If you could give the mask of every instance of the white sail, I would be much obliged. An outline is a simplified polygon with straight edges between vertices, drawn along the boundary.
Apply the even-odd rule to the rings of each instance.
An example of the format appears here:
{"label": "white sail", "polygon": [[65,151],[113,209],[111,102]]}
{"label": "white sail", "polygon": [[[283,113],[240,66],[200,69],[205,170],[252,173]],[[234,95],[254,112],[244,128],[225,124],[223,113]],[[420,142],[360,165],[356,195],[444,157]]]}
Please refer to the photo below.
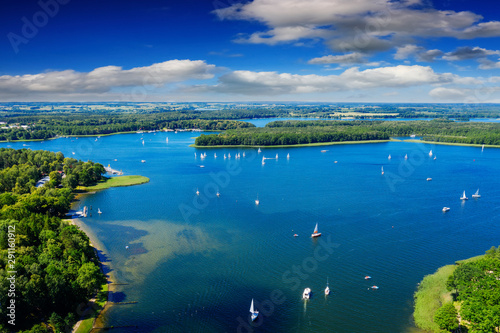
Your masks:
{"label": "white sail", "polygon": [[430,150],[429,155],[430,156],[432,156],[433,155],[432,150]]}
{"label": "white sail", "polygon": [[254,313],[254,302],[252,298],[252,300],[250,310],[251,313]]}
{"label": "white sail", "polygon": [[384,174],[384,170],[382,165],[381,169],[381,173]]}
{"label": "white sail", "polygon": [[314,233],[318,233],[318,223],[317,223],[314,230]]}

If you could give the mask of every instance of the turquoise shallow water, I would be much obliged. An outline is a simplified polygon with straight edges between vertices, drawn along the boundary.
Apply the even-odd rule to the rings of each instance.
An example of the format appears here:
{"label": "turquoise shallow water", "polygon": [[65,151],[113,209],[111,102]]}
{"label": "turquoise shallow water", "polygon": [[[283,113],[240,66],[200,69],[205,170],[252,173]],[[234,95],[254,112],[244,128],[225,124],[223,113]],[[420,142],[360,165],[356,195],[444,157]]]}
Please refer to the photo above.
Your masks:
{"label": "turquoise shallow water", "polygon": [[[117,301],[138,301],[136,305],[113,306],[105,315],[105,325],[137,325],[139,329],[114,329],[120,332],[409,332],[413,326],[411,319],[413,294],[419,281],[442,265],[483,253],[493,245],[499,245],[500,185],[500,150],[465,147],[396,142],[373,144],[274,149],[263,149],[259,155],[255,149],[196,149],[188,147],[196,134],[181,132],[119,135],[99,138],[61,139],[26,144],[25,148],[61,151],[67,156],[91,160],[123,170],[125,174],[140,174],[151,178],[150,183],[139,186],[110,189],[86,196],[79,204],[101,208],[102,213],[83,220],[103,243],[118,282],[129,284],[116,287],[112,297]],[[248,324],[249,308],[253,297],[262,314],[253,327]],[[300,299],[304,287],[312,288],[313,296],[307,303]],[[313,240],[310,236],[317,222],[323,236]],[[326,298],[323,293],[328,277],[332,293]],[[477,200],[470,198],[478,187],[483,197]],[[458,199],[464,189],[470,199],[463,203]],[[273,157],[277,154],[278,160],[269,159],[262,165],[262,156]],[[234,160],[235,154],[244,152],[247,157]],[[441,213],[443,205],[452,208],[448,213]],[[10,143],[13,148],[23,148],[22,143]],[[431,148],[437,159],[429,158],[428,153]],[[368,290],[371,285],[378,285],[380,290]],[[206,160],[199,159],[202,152],[207,152]],[[224,160],[222,155],[231,153],[231,159]],[[218,189],[222,195],[218,198],[214,194]],[[254,205],[258,196],[261,205]]]}

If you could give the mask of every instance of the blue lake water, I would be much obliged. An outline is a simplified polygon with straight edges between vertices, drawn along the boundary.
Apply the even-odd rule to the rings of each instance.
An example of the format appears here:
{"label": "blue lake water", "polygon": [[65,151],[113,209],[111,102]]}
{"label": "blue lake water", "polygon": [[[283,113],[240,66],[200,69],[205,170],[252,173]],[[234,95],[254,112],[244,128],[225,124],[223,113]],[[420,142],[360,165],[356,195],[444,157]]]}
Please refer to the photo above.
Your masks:
{"label": "blue lake water", "polygon": [[[83,197],[77,206],[93,205],[93,213],[99,208],[104,212],[83,220],[103,244],[117,283],[127,284],[113,287],[113,301],[138,301],[138,304],[112,306],[104,315],[104,325],[115,326],[135,325],[140,328],[115,328],[114,332],[401,332],[416,332],[412,322],[413,294],[419,281],[442,265],[480,254],[494,245],[499,246],[500,218],[500,150],[401,142],[296,148],[265,149],[259,154],[256,149],[196,149],[188,147],[199,133],[178,132],[117,135],[99,138],[67,138],[26,144],[25,148],[61,151],[67,156],[99,162],[129,174],[139,174],[151,178],[150,183],[138,186],[108,189]],[[261,314],[253,326],[248,323],[250,303],[253,297]],[[313,296],[307,303],[300,298],[305,287],[312,288]],[[322,235],[318,240],[310,237],[316,222]],[[1,143],[1,147],[24,148],[22,143]],[[327,298],[323,292],[328,278],[332,292]],[[464,203],[458,200],[464,189],[470,199]],[[476,200],[470,197],[479,187],[482,197]],[[246,156],[236,160],[233,156],[244,151]],[[443,205],[452,209],[442,214]],[[199,156],[205,152],[208,156],[202,161]],[[223,159],[224,154],[231,154],[231,159]],[[368,289],[373,285],[379,286],[378,290]]]}

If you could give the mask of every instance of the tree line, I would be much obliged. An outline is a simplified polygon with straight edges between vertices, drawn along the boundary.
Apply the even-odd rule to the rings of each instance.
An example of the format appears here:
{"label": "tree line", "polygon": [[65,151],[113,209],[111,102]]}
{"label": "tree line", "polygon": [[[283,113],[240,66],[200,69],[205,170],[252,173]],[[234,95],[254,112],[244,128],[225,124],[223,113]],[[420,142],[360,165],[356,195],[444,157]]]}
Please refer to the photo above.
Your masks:
{"label": "tree line", "polygon": [[196,139],[196,145],[203,146],[228,145],[287,145],[322,142],[356,141],[363,140],[385,140],[392,136],[409,136],[413,134],[417,136],[422,136],[424,140],[457,143],[500,145],[500,124],[494,123],[471,122],[463,123],[440,119],[429,121],[369,121],[365,120],[343,121],[328,120],[308,121],[277,121],[269,123],[263,128],[242,128],[218,134],[202,135]]}
{"label": "tree line", "polygon": [[[5,149],[0,149],[0,305],[0,331],[5,332],[13,329],[25,332],[60,332],[73,325],[77,318],[77,306],[88,299],[106,280],[98,265],[98,260],[87,236],[75,226],[61,220],[69,210],[74,197],[73,188],[78,185],[91,184],[101,180],[104,170],[102,165],[91,162],[84,162],[69,158],[58,152]],[[10,326],[7,305],[11,298],[15,300],[16,326]],[[9,261],[9,233],[15,237],[15,262]],[[9,271],[15,271],[15,294],[14,298],[9,296]],[[50,181],[38,188],[33,185],[44,175],[50,175]],[[64,179],[60,171],[64,172]]]}

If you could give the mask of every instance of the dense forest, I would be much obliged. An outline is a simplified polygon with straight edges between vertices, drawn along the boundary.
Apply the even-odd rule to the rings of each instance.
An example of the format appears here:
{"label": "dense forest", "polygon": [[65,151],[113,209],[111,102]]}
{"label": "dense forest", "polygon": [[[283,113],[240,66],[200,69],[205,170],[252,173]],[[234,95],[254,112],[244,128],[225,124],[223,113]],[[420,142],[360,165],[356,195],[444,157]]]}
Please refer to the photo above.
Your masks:
{"label": "dense forest", "polygon": [[197,118],[198,114],[170,113],[140,114],[118,113],[102,114],[50,113],[26,116],[17,116],[8,119],[15,124],[27,124],[29,129],[15,128],[6,129],[0,132],[0,141],[27,140],[44,140],[58,136],[102,135],[123,132],[174,129],[224,130],[255,126],[250,123],[227,119],[210,119]]}
{"label": "dense forest", "polygon": [[[105,280],[104,276],[98,266],[98,260],[87,236],[75,226],[61,220],[68,211],[74,198],[73,189],[78,185],[89,185],[101,180],[104,170],[102,165],[91,162],[84,162],[69,158],[64,158],[63,154],[44,151],[2,149],[0,151],[0,304],[0,331],[5,332],[13,330],[27,332],[61,332],[72,326],[77,318],[76,310],[79,304],[86,301]],[[15,326],[9,323],[11,310],[6,307],[11,304],[13,299],[15,307]],[[36,187],[36,183],[42,176],[50,175],[50,180],[42,186]],[[15,277],[15,283],[11,284],[11,276]]]}
{"label": "dense forest", "polygon": [[[454,299],[461,303],[458,312],[462,320],[468,328],[468,333],[497,332],[500,330],[500,248],[491,247],[483,258],[476,260],[464,263],[458,266],[449,278],[447,282],[447,289],[454,292]],[[445,328],[446,324],[453,328],[452,323],[458,324],[457,317],[451,318],[443,316],[440,317],[449,318],[449,323],[441,319],[441,327]],[[454,310],[448,307],[450,312]],[[445,310],[439,311],[445,313]]]}
{"label": "dense forest", "polygon": [[500,124],[496,123],[465,122],[463,123],[440,119],[429,121],[330,121],[326,120],[310,121],[277,121],[269,123],[263,128],[251,128],[232,130],[220,134],[202,135],[197,138],[195,144],[201,146],[228,145],[287,145],[322,142],[332,142],[370,140],[385,140],[392,136],[409,136],[413,134],[419,136],[428,141],[437,141],[455,143],[500,145]]}

